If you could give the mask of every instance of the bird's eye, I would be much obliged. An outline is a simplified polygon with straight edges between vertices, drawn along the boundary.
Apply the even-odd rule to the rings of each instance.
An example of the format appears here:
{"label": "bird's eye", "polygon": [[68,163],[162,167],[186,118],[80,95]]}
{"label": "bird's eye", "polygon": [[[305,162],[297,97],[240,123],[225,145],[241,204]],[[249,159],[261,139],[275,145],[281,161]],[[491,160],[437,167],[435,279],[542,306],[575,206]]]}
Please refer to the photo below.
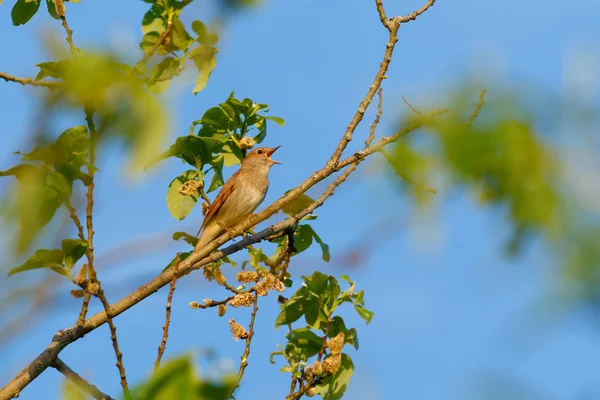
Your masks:
{"label": "bird's eye", "polygon": [[263,154],[263,150],[262,149],[258,149],[260,150],[257,150],[257,154],[260,154],[258,155]]}

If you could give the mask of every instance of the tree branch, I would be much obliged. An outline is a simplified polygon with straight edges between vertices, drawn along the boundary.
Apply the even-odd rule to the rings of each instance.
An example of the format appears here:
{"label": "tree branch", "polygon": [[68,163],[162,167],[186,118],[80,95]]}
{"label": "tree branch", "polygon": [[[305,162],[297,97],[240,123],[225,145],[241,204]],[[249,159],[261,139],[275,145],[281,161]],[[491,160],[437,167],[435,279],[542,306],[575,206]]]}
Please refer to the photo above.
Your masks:
{"label": "tree branch", "polygon": [[232,389],[230,393],[230,398],[238,387],[248,364],[247,360],[249,356],[251,347],[251,342],[254,335],[254,326],[256,315],[258,310],[258,306],[257,304],[259,295],[255,294],[253,303],[254,307],[251,316],[251,320],[249,326],[248,333],[248,337],[244,340],[246,340],[246,344],[244,352],[242,356],[239,370],[236,379],[236,384]]}
{"label": "tree branch", "polygon": [[179,266],[180,260],[180,253],[177,253],[176,258],[174,269],[173,277],[171,281],[170,288],[167,298],[166,307],[165,325],[163,327],[163,334],[161,342],[158,348],[157,358],[154,365],[154,373],[156,373],[160,366],[161,359],[165,350],[168,338],[168,334],[170,322],[171,310],[171,305],[174,292],[175,288],[175,284],[177,279],[177,271]]}
{"label": "tree branch", "polygon": [[471,115],[468,121],[467,126],[471,127],[475,120],[478,116],[484,104],[486,91],[487,90],[483,89],[480,94],[478,103],[477,104],[475,109]]}
{"label": "tree branch", "polygon": [[59,358],[56,358],[51,366],[64,375],[66,379],[70,380],[72,382],[80,389],[94,398],[98,400],[114,400],[113,398],[99,390],[96,386],[89,383],[80,376],[75,372]]}
{"label": "tree branch", "polygon": [[0,72],[0,78],[7,82],[14,82],[19,83],[24,86],[28,85],[40,87],[45,87],[50,89],[54,89],[60,86],[62,84],[59,82],[55,82],[40,80],[35,80],[31,78],[19,78],[8,74],[4,72]]}
{"label": "tree branch", "polygon": [[406,23],[414,20],[420,15],[427,11],[431,6],[433,6],[436,1],[437,0],[428,0],[426,4],[419,9],[415,11],[409,15],[397,18],[395,19],[400,23]]}

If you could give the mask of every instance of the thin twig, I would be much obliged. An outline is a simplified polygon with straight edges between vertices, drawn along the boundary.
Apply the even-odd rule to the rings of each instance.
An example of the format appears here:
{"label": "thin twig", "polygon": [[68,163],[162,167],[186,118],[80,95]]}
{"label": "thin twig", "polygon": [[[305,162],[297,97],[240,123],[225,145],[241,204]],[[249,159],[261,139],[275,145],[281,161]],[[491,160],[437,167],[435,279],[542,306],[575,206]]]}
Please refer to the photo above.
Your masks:
{"label": "thin twig", "polygon": [[365,142],[365,148],[369,147],[374,139],[377,126],[378,126],[382,113],[383,98],[382,93],[382,88],[380,87],[378,91],[378,99],[379,97],[377,112],[376,116],[371,126],[369,135],[366,141]]}
{"label": "thin twig", "polygon": [[63,202],[67,208],[69,212],[70,216],[78,230],[78,236],[82,241],[86,241],[86,239],[84,235],[83,227],[80,220],[79,219],[76,209],[72,206],[68,198],[64,199],[63,198]]}
{"label": "thin twig", "polygon": [[19,83],[24,86],[28,85],[40,87],[45,87],[51,89],[58,88],[61,84],[60,82],[55,82],[40,80],[35,80],[31,78],[19,78],[8,74],[4,72],[0,72],[0,78],[7,82],[14,82]]}
{"label": "thin twig", "polygon": [[419,9],[415,11],[409,15],[397,18],[398,22],[401,23],[406,23],[414,20],[420,15],[427,11],[431,6],[433,6],[436,1],[437,0],[428,0],[426,4]]}
{"label": "thin twig", "polygon": [[84,392],[90,394],[94,399],[101,400],[114,400],[112,397],[106,394],[99,390],[96,386],[91,384],[85,380],[67,365],[59,358],[56,358],[51,366],[64,375],[67,379],[75,384],[78,388]]}
{"label": "thin twig", "polygon": [[157,50],[164,42],[171,31],[172,25],[170,20],[169,20],[165,29],[159,37],[157,41],[151,49],[145,53],[143,57],[132,69],[132,74],[135,74],[139,67],[141,67]]}
{"label": "thin twig", "polygon": [[248,365],[247,361],[250,354],[251,344],[252,339],[254,335],[254,326],[256,315],[258,310],[258,306],[257,304],[259,295],[254,295],[254,307],[252,313],[248,331],[248,335],[246,339],[246,344],[244,352],[241,358],[240,366],[237,374],[235,386],[232,389],[229,397],[231,397],[237,388],[238,388],[246,368]]}
{"label": "thin twig", "polygon": [[402,98],[406,105],[415,113],[419,115],[423,115],[422,112],[421,112],[413,107],[406,99],[403,95]]}
{"label": "thin twig", "polygon": [[484,104],[485,97],[486,91],[487,90],[483,89],[480,94],[478,103],[477,104],[475,109],[471,115],[468,121],[467,126],[471,127],[475,120],[478,116]]}
{"label": "thin twig", "polygon": [[419,188],[430,193],[435,194],[437,193],[437,189],[429,187],[418,182],[414,180],[394,166],[393,160],[392,159],[388,152],[383,149],[379,151],[383,155],[390,165],[394,167],[395,173],[405,181],[410,184],[414,185]]}
{"label": "thin twig", "polygon": [[217,307],[217,306],[226,304],[236,296],[230,296],[220,301],[216,301],[212,300],[209,304],[204,304],[197,302],[194,301],[189,303],[190,307],[194,309],[205,309],[213,307]]}
{"label": "thin twig", "polygon": [[120,382],[126,397],[129,395],[129,391],[128,386],[126,375],[122,359],[122,352],[120,351],[116,331],[116,327],[114,324],[111,314],[111,307],[106,298],[102,289],[99,287],[98,297],[101,301],[104,307],[107,317],[107,321],[111,334],[111,339],[116,357],[117,361],[115,365],[116,365],[119,371],[120,377]]}
{"label": "thin twig", "polygon": [[174,267],[173,277],[171,281],[170,289],[167,297],[165,317],[165,324],[163,327],[163,334],[161,342],[158,348],[157,358],[154,365],[154,373],[156,373],[160,366],[161,359],[165,350],[168,338],[168,334],[170,322],[171,312],[171,305],[174,292],[175,288],[175,284],[177,279],[177,274],[180,261],[180,253],[178,252],[176,256],[176,261]]}
{"label": "thin twig", "polygon": [[[400,25],[391,21],[384,22],[385,14],[382,15],[382,21],[389,31],[389,37],[383,59],[379,69],[376,74],[373,83],[370,87],[366,95],[360,103],[358,108],[352,120],[348,126],[342,138],[338,144],[331,158],[328,163],[330,168],[334,168],[340,159],[349,142],[351,141],[355,130],[363,118],[376,93],[380,87],[383,80],[386,76],[395,46],[398,40],[397,34]],[[376,0],[377,7],[380,12],[380,16],[383,9],[380,1]]]}
{"label": "thin twig", "polygon": [[82,303],[82,305],[78,318],[76,325],[80,326],[81,325],[85,322],[85,319],[88,311],[90,299],[91,299],[91,295],[89,291],[85,290],[84,291],[84,299]]}
{"label": "thin twig", "polygon": [[67,38],[66,39],[69,45],[72,56],[75,58],[77,57],[77,50],[74,44],[72,37],[73,31],[70,29],[65,16],[61,16],[62,24],[63,28],[64,27],[67,34]]}

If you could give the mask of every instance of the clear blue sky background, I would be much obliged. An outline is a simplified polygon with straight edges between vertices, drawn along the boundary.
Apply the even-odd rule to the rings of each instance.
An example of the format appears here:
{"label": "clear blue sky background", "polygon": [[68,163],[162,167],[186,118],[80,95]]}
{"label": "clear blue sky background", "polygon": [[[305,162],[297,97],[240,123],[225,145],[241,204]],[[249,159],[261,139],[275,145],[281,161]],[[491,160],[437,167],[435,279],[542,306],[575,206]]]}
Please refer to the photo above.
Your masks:
{"label": "clear blue sky background", "polygon": [[[322,263],[317,247],[293,260],[292,272],[299,276],[318,268],[335,275],[347,274],[366,290],[366,304],[376,315],[368,327],[347,308],[348,324],[359,328],[360,350],[350,352],[357,368],[346,399],[600,399],[600,339],[596,324],[583,307],[566,306],[555,293],[556,274],[541,245],[533,246],[521,260],[507,260],[501,251],[510,229],[501,212],[482,209],[466,194],[451,197],[439,192],[439,208],[427,218],[418,217],[391,176],[380,174],[381,164],[369,162],[320,211],[314,228],[332,248],[332,263]],[[205,109],[224,100],[233,89],[238,96],[269,104],[273,114],[285,118],[286,128],[272,127],[266,145],[283,145],[277,155],[284,165],[273,168],[267,204],[304,179],[327,160],[377,70],[387,38],[372,1],[343,0],[266,1],[261,7],[235,15],[222,36],[217,67],[206,90],[193,97],[189,80],[181,78],[166,99],[173,112],[171,137],[185,134],[192,120],[198,119]],[[379,134],[391,133],[398,114],[403,111],[402,94],[418,105],[425,94],[442,93],[453,81],[487,70],[509,81],[516,79],[534,81],[556,91],[564,88],[565,63],[575,50],[592,50],[598,55],[600,2],[594,0],[562,1],[554,0],[456,1],[440,0],[427,14],[401,28],[397,50],[385,86],[384,119]],[[161,271],[179,245],[168,241],[168,233],[201,223],[199,209],[180,225],[169,215],[165,203],[166,186],[184,168],[176,161],[164,163],[139,182],[130,183],[122,172],[124,153],[114,148],[100,155],[102,171],[97,182],[96,251],[103,253],[142,234],[167,232],[162,245],[142,256],[139,246],[129,251],[136,261],[127,260],[99,273],[112,302]],[[165,357],[175,356],[188,349],[216,348],[219,368],[236,368],[244,345],[231,339],[226,321],[211,311],[190,310],[188,301],[222,297],[226,294],[206,285],[197,273],[181,281],[175,294],[170,338]],[[140,1],[87,1],[68,5],[68,17],[78,47],[111,46],[139,58],[140,20],[148,5]],[[162,330],[166,292],[162,290],[116,320],[130,385],[140,381],[151,372]],[[282,399],[290,380],[267,360],[285,332],[272,329],[278,309],[274,295],[261,300],[254,345],[237,399]],[[0,8],[0,70],[20,76],[35,76],[34,64],[46,60],[39,34],[49,27],[63,43],[63,28],[43,10],[25,27],[12,27],[9,16],[13,1],[7,0]],[[64,294],[54,311],[0,353],[0,383],[5,383],[46,346],[57,329],[73,325],[79,302]],[[35,89],[0,83],[0,169],[6,169],[18,160],[11,152],[23,146],[36,106],[30,94]],[[61,353],[62,359],[105,391],[117,396],[120,387],[107,327],[100,328]],[[50,368],[21,394],[21,399],[57,399],[62,377]],[[405,15],[421,5],[422,0],[386,0],[387,15]],[[345,254],[359,243],[366,243],[366,256],[352,269],[345,268]],[[206,16],[203,1],[197,1],[184,12],[186,22]],[[248,310],[235,310],[228,315],[247,323]],[[100,267],[108,268],[108,258],[99,257]],[[363,141],[365,126],[357,133],[357,141]]]}

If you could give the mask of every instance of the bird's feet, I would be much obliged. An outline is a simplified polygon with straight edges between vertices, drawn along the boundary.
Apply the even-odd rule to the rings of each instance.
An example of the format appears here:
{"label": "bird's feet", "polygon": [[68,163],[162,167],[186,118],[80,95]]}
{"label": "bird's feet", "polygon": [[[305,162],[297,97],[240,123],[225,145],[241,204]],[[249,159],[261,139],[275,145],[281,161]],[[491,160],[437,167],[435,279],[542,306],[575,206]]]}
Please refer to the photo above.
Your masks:
{"label": "bird's feet", "polygon": [[227,232],[229,236],[229,240],[231,240],[235,241],[234,237],[235,237],[234,231],[223,223],[224,222],[220,222],[217,224]]}

